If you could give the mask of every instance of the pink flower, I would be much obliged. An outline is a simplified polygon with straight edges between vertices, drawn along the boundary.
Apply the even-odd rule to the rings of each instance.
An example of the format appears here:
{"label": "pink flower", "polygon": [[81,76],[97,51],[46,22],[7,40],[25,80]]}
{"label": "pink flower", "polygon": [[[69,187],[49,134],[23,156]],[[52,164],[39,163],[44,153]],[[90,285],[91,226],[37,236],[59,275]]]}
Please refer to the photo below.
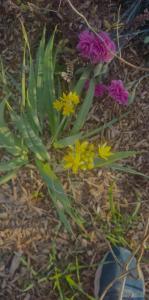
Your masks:
{"label": "pink flower", "polygon": [[80,52],[82,57],[85,58],[90,59],[91,57],[90,55],[92,47],[93,47],[94,40],[94,36],[93,33],[90,32],[86,30],[82,32],[79,35],[79,44],[78,42],[77,48]]}
{"label": "pink flower", "polygon": [[106,86],[103,84],[102,83],[98,83],[95,87],[94,96],[97,97],[102,97],[104,94],[106,90]]}
{"label": "pink flower", "polygon": [[90,60],[94,64],[101,62],[108,62],[112,60],[116,51],[116,48],[115,43],[114,43],[106,32],[100,32],[97,37],[93,32],[85,31],[83,31],[79,36],[79,42],[77,46],[78,51],[79,50],[82,57]]}
{"label": "pink flower", "polygon": [[99,33],[99,38],[97,35],[95,39],[95,44],[99,45],[98,46],[98,61],[103,62],[110,62],[113,58],[115,54],[116,50],[116,46],[114,42],[112,41],[110,37],[107,33],[102,31],[102,32]]}
{"label": "pink flower", "polygon": [[128,100],[129,94],[127,90],[125,88],[122,81],[120,80],[113,80],[112,79],[111,84],[108,88],[109,95],[117,102],[124,105],[128,104]]}
{"label": "pink flower", "polygon": [[[95,85],[94,96],[97,97],[102,97],[104,94],[106,90],[107,89],[105,85],[101,83],[99,83]],[[85,89],[88,90],[89,86],[89,80],[86,80],[85,85]]]}

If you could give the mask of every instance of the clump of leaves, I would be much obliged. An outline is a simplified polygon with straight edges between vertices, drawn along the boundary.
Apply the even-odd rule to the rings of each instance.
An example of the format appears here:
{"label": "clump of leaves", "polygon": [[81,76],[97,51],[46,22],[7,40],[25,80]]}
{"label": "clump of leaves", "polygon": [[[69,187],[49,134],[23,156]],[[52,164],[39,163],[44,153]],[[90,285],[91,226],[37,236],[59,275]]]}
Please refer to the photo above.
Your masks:
{"label": "clump of leaves", "polygon": [[[61,46],[54,47],[55,30],[47,44],[45,41],[45,29],[37,52],[35,61],[33,61],[29,41],[24,26],[22,25],[25,43],[24,49],[21,84],[21,102],[16,105],[16,101],[12,101],[12,93],[10,89],[10,85],[3,67],[1,69],[1,74],[3,89],[3,99],[0,104],[0,147],[4,156],[0,164],[0,171],[2,175],[0,179],[0,183],[3,183],[15,176],[18,170],[26,165],[30,167],[33,163],[37,168],[47,187],[53,203],[56,208],[61,221],[69,232],[73,232],[68,218],[72,219],[80,226],[82,226],[82,221],[73,207],[72,199],[65,192],[56,171],[57,159],[57,148],[61,154],[65,154],[65,147],[74,145],[79,140],[86,140],[102,131],[104,129],[113,125],[119,119],[115,118],[102,126],[87,132],[84,131],[84,125],[93,102],[95,82],[95,77],[100,76],[101,68],[94,70],[93,66],[88,65],[82,72],[79,79],[75,77],[71,86],[71,90],[84,100],[79,104],[74,116],[69,116],[64,118],[60,112],[54,108],[54,102],[61,97],[64,91],[60,78],[56,71],[59,54],[61,50]],[[128,172],[134,174],[141,174],[131,168],[118,164],[117,161],[126,158],[136,153],[133,151],[115,153],[107,158],[96,158],[94,162],[94,167],[98,168],[109,167],[113,169]],[[92,77],[87,93],[84,94],[83,89],[86,81],[92,73]],[[14,79],[10,82],[20,91],[20,85],[18,86]],[[59,163],[60,171],[64,172],[63,165]],[[29,63],[27,63],[27,56],[29,53]],[[25,70],[29,70],[28,77]]]}

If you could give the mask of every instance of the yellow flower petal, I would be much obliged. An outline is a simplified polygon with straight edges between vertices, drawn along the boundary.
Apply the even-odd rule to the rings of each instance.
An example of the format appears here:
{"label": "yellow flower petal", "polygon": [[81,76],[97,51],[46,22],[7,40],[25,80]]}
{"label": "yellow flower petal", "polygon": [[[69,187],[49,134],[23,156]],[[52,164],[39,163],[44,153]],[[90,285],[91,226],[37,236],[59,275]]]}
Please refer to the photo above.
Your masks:
{"label": "yellow flower petal", "polygon": [[77,141],[75,144],[75,145],[69,147],[69,149],[68,153],[64,158],[64,162],[65,168],[67,168],[72,169],[73,173],[77,173],[79,170],[83,170],[92,169],[94,166],[94,160],[95,156],[94,147],[93,145],[88,143],[88,141],[84,141],[84,142]]}
{"label": "yellow flower petal", "polygon": [[70,93],[70,98],[72,102],[76,105],[80,102],[79,97],[76,93],[76,92],[71,93],[73,92]]}
{"label": "yellow flower petal", "polygon": [[107,145],[105,142],[103,145],[99,145],[98,150],[99,156],[104,159],[107,160],[109,156],[110,157],[113,153],[111,151],[111,146],[107,146]]}
{"label": "yellow flower petal", "polygon": [[63,106],[63,114],[64,116],[68,116],[74,113],[75,111],[74,112],[74,107],[72,103],[65,103]]}
{"label": "yellow flower petal", "polygon": [[53,104],[53,107],[58,111],[60,111],[62,109],[63,105],[63,103],[59,100],[55,100]]}
{"label": "yellow flower petal", "polygon": [[55,109],[59,111],[62,110],[62,112],[64,116],[68,116],[74,113],[75,112],[75,108],[78,103],[80,102],[79,97],[76,93],[77,92],[70,92],[67,94],[63,92],[62,97],[61,97],[57,100],[55,100],[53,105]]}

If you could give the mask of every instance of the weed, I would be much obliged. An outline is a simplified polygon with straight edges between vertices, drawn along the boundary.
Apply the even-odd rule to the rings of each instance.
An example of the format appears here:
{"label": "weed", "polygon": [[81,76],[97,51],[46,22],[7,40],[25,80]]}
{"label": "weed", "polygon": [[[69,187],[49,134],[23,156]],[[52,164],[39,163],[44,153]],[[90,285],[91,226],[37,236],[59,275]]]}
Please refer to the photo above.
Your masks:
{"label": "weed", "polygon": [[[22,291],[26,292],[35,288],[36,285],[40,285],[40,286],[45,283],[49,283],[56,292],[58,295],[58,299],[63,300],[76,300],[83,295],[87,299],[92,300],[96,300],[92,296],[85,292],[82,286],[81,277],[81,271],[82,271],[88,268],[88,267],[89,266],[80,264],[78,257],[76,256],[74,261],[70,263],[66,266],[60,267],[57,258],[57,254],[55,245],[54,242],[49,256],[49,261],[46,269],[39,272],[36,272],[31,265],[27,262],[25,257],[21,258],[21,264],[25,267],[26,267],[28,271],[31,275],[30,277],[30,281],[25,282],[25,286]],[[96,265],[93,265],[92,268],[96,268]]]}
{"label": "weed", "polygon": [[109,188],[108,194],[109,208],[109,215],[108,219],[103,226],[103,230],[106,236],[106,237],[112,245],[120,245],[126,247],[131,247],[130,243],[127,239],[127,234],[129,231],[133,226],[133,224],[135,224],[139,217],[138,214],[140,207],[140,199],[138,199],[138,202],[134,211],[132,214],[121,212],[121,210],[119,206],[116,202],[113,194],[114,184],[112,184]]}

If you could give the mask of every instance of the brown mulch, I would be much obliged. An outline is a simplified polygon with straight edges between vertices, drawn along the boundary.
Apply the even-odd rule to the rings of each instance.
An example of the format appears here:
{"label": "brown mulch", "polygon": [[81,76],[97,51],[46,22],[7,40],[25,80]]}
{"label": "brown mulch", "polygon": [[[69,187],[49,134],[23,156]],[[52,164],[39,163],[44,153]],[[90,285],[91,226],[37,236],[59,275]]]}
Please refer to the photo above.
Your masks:
{"label": "brown mulch", "polygon": [[[93,296],[93,283],[96,266],[108,248],[101,226],[99,215],[106,221],[108,210],[108,187],[115,182],[114,196],[124,213],[132,214],[136,205],[138,196],[141,202],[139,214],[139,219],[128,233],[126,239],[133,241],[132,246],[133,251],[143,237],[145,225],[149,215],[148,203],[149,183],[147,179],[137,176],[106,171],[92,172],[82,177],[72,179],[66,187],[74,197],[74,203],[85,221],[85,232],[83,232],[73,224],[74,236],[70,237],[61,226],[52,203],[37,173],[28,169],[19,171],[18,178],[0,188],[0,284],[1,288],[0,299],[5,300],[56,300],[60,298],[52,280],[40,282],[39,279],[48,276],[50,256],[54,244],[56,249],[56,267],[64,271],[70,262],[75,264],[76,258],[85,268],[81,273],[81,281],[83,290]],[[0,45],[1,55],[5,65],[12,74],[17,78],[21,63],[23,46],[20,20],[25,23],[32,46],[36,50],[42,31],[43,25],[47,25],[47,39],[57,23],[61,37],[73,40],[69,46],[75,48],[78,32],[85,27],[84,22],[71,10],[66,2],[41,0],[27,2],[23,1],[0,0]],[[104,132],[104,138],[110,142],[114,150],[135,150],[141,152],[134,158],[128,159],[127,163],[144,174],[149,175],[149,157],[148,153],[149,145],[148,125],[149,113],[149,91],[147,78],[139,86],[135,100],[130,109],[128,116]],[[98,29],[103,28],[105,19],[111,21],[116,18],[114,1],[97,1],[93,0],[81,1],[72,1],[78,9],[86,16],[91,25]],[[95,101],[90,117],[90,122],[101,124],[115,116],[120,116],[125,110],[116,106],[108,99]],[[143,73],[137,70],[129,68],[117,61],[113,61],[110,72],[110,78],[120,78],[127,82],[141,77]],[[143,66],[145,62],[143,56],[139,55],[136,45],[132,43],[128,48],[122,51],[122,57],[137,65]],[[146,250],[143,262],[143,267],[147,289],[146,300],[149,294],[148,284],[149,276],[148,254]],[[68,286],[63,278],[65,295],[70,297]],[[79,294],[77,299],[85,300],[86,296]]]}

